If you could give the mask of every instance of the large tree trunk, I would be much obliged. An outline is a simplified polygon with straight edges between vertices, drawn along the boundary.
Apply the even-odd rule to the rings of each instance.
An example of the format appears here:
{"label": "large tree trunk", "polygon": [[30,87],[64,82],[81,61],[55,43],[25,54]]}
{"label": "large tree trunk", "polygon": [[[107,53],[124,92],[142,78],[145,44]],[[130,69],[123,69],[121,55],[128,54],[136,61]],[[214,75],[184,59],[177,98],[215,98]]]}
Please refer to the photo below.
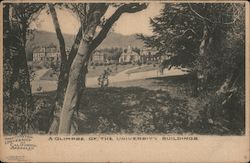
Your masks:
{"label": "large tree trunk", "polygon": [[81,92],[85,86],[86,67],[88,63],[89,47],[88,41],[82,40],[80,45],[79,50],[72,64],[70,71],[68,84],[67,89],[65,95],[63,106],[60,118],[61,118],[59,126],[59,130],[58,133],[61,134],[66,134],[70,133],[71,127],[71,122],[73,114],[76,108],[77,108],[79,96],[80,96]]}
{"label": "large tree trunk", "polygon": [[87,67],[89,59],[93,50],[103,41],[114,22],[118,20],[121,15],[126,12],[130,13],[134,13],[143,10],[148,6],[145,4],[138,4],[134,3],[128,4],[123,5],[117,9],[115,13],[109,18],[103,26],[102,30],[99,32],[98,37],[97,35],[93,41],[94,34],[95,36],[96,27],[100,24],[100,20],[107,10],[109,5],[103,3],[98,4],[89,4],[88,10],[86,7],[86,3],[84,6],[81,6],[85,13],[90,12],[87,14],[80,14],[81,25],[83,32],[83,38],[80,45],[78,52],[72,63],[70,67],[69,79],[64,99],[62,110],[60,117],[59,129],[58,134],[69,134],[71,130],[71,124],[73,114],[79,105],[79,100],[83,90],[85,87],[85,79],[87,71]]}
{"label": "large tree trunk", "polygon": [[58,79],[57,92],[55,102],[55,104],[51,112],[51,118],[50,118],[52,122],[50,126],[49,133],[52,134],[56,134],[58,131],[59,121],[60,117],[59,117],[63,103],[66,87],[68,83],[68,76],[70,69],[71,64],[78,50],[78,49],[82,35],[82,31],[81,28],[80,28],[73,45],[71,51],[69,55],[71,60],[68,60],[67,58],[64,38],[62,33],[61,30],[57,16],[57,14],[53,4],[48,4],[49,9],[51,14],[55,29],[59,43],[61,56],[61,60],[60,73]]}
{"label": "large tree trunk", "polygon": [[49,132],[50,134],[54,134],[57,132],[58,128],[59,114],[62,104],[63,99],[64,91],[65,90],[63,86],[64,86],[65,74],[67,61],[67,57],[66,53],[65,44],[64,38],[61,30],[57,15],[56,11],[53,4],[48,4],[49,9],[52,19],[56,33],[59,44],[60,50],[61,63],[60,64],[60,73],[58,79],[57,93],[55,101],[56,101],[50,114],[50,121],[52,122],[50,126]]}
{"label": "large tree trunk", "polygon": [[10,85],[11,85],[10,98],[10,105],[16,110],[17,105],[21,111],[22,112],[24,117],[23,116],[25,122],[23,122],[21,132],[27,133],[30,132],[31,126],[29,125],[33,125],[31,119],[30,119],[32,115],[35,108],[34,107],[32,96],[30,81],[30,77],[27,62],[26,56],[25,45],[20,42],[19,39],[22,40],[22,38],[18,38],[14,43],[19,44],[18,49],[14,50],[10,50],[13,57],[13,72],[11,76],[11,80]]}
{"label": "large tree trunk", "polygon": [[[56,33],[58,41],[59,41],[60,53],[61,57],[60,74],[59,73],[58,83],[57,92],[64,92],[64,86],[63,88],[64,81],[66,77],[65,76],[67,69],[67,56],[66,51],[64,38],[61,30],[60,25],[58,20],[56,11],[53,5],[54,4],[48,4],[49,8],[52,18]],[[59,96],[62,94],[60,93],[56,95]],[[57,96],[56,99],[58,98]]]}
{"label": "large tree trunk", "polygon": [[12,72],[12,67],[10,53],[10,43],[9,45],[10,39],[10,32],[9,15],[9,4],[6,4],[6,5],[3,10],[3,16],[4,20],[3,25],[3,62],[3,69],[4,73],[3,78],[3,95],[4,109],[8,110],[10,102],[10,90],[11,88],[9,83],[10,83],[11,76]]}
{"label": "large tree trunk", "polygon": [[206,64],[206,56],[208,52],[211,42],[210,33],[209,35],[208,27],[205,21],[204,20],[203,34],[199,48],[198,64],[194,70],[195,71],[191,73],[195,74],[193,75],[194,79],[194,85],[193,96],[197,97],[199,94],[203,89],[204,85],[204,81],[205,81],[207,77],[205,73],[204,75],[203,69]]}
{"label": "large tree trunk", "polygon": [[[23,23],[10,20],[9,32],[8,47],[8,51],[10,56],[8,56],[10,64],[12,69],[9,82],[10,94],[9,105],[15,112],[18,108],[23,114],[24,121],[20,122],[16,122],[19,124],[16,126],[22,126],[17,128],[16,132],[20,132],[25,133],[30,132],[30,127],[31,123],[30,119],[34,110],[30,81],[30,77],[27,63],[25,47],[26,43],[26,33],[27,27],[26,22]],[[13,6],[11,9],[13,10]],[[12,15],[9,16],[12,17]]]}
{"label": "large tree trunk", "polygon": [[48,133],[50,134],[54,134],[58,133],[58,129],[59,125],[60,115],[63,104],[65,92],[68,84],[70,68],[73,61],[77,53],[82,36],[82,28],[80,28],[78,32],[75,40],[72,46],[71,50],[69,54],[69,58],[68,58],[67,62],[63,68],[61,66],[60,73],[58,79],[57,93],[56,96],[54,109],[52,111],[51,118],[52,122],[49,129]]}

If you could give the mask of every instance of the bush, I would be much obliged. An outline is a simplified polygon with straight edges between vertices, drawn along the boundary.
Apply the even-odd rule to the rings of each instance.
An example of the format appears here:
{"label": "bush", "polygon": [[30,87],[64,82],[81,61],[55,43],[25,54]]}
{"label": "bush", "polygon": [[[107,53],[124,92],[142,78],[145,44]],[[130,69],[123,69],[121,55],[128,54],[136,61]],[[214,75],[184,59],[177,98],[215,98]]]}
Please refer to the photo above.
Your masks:
{"label": "bush", "polygon": [[110,68],[106,68],[108,69],[104,70],[104,72],[99,76],[97,80],[98,80],[98,84],[101,88],[108,87],[109,83],[109,79],[108,78],[110,74],[112,71]]}
{"label": "bush", "polygon": [[244,134],[244,127],[245,119],[241,117],[245,117],[245,107],[244,103],[241,103],[239,99],[240,96],[236,94],[232,95],[228,101],[228,96],[224,95],[218,96],[211,93],[209,94],[211,95],[201,95],[198,99],[197,110],[199,109],[200,110],[199,115],[193,126],[196,132],[206,134],[206,133],[210,133],[222,135],[229,134],[235,134],[240,135]]}
{"label": "bush", "polygon": [[141,62],[137,62],[137,65],[140,66],[143,64]]}

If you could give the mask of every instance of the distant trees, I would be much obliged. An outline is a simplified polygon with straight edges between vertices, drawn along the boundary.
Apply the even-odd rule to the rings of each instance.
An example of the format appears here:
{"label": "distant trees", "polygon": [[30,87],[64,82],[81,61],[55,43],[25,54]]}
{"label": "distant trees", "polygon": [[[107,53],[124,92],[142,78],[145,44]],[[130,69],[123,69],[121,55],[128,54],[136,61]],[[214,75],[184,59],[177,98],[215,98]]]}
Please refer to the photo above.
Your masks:
{"label": "distant trees", "polygon": [[119,60],[120,55],[121,55],[123,50],[121,49],[123,48],[119,48],[115,47],[116,48],[112,47],[111,48],[107,48],[101,49],[99,51],[105,54],[105,58],[109,60]]}
{"label": "distant trees", "polygon": [[140,54],[141,51],[142,50],[136,47],[132,47],[132,50],[137,53]]}
{"label": "distant trees", "polygon": [[30,82],[29,71],[27,64],[26,53],[25,47],[27,38],[26,37],[28,33],[27,32],[30,22],[38,15],[44,4],[35,4],[37,5],[26,3],[4,3],[3,13],[4,21],[4,26],[3,24],[4,32],[4,73],[3,80],[4,84],[4,131],[7,133],[26,133],[30,131],[31,127],[31,120],[34,109],[32,98]]}

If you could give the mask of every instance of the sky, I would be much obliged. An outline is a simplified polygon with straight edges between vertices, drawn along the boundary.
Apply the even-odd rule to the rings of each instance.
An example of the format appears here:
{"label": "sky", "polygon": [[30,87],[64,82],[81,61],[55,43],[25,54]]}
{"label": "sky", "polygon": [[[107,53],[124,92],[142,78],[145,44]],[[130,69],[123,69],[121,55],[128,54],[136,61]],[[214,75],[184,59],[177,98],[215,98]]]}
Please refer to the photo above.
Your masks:
{"label": "sky", "polygon": [[[129,35],[138,33],[142,33],[147,35],[151,35],[152,33],[150,26],[149,19],[149,18],[153,18],[155,16],[159,15],[160,11],[163,7],[164,6],[160,3],[150,3],[147,9],[144,10],[139,12],[130,14],[128,13],[123,14],[113,27],[113,31],[124,35]],[[63,33],[72,34],[76,34],[79,28],[79,21],[74,13],[64,10],[56,9],[59,22],[61,29]],[[47,14],[45,10],[40,13],[40,15],[36,18],[35,22],[31,22],[31,28],[36,28],[43,31],[55,32],[53,23],[51,17],[51,15]],[[105,15],[108,18],[115,10],[115,8],[109,8]]]}

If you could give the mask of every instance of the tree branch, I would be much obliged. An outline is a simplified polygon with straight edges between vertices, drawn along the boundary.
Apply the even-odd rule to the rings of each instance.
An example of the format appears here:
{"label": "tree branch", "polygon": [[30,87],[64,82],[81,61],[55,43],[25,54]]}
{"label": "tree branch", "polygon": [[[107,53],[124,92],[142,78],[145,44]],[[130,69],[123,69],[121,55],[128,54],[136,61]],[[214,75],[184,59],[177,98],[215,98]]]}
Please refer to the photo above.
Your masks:
{"label": "tree branch", "polygon": [[189,28],[187,29],[179,35],[177,35],[173,37],[172,37],[171,41],[177,38],[183,37],[187,32],[191,32],[195,35],[197,36],[197,34],[193,29]]}
{"label": "tree branch", "polygon": [[147,4],[143,3],[144,4],[135,3],[131,3],[129,4],[125,4],[118,8],[114,13],[106,22],[103,26],[102,30],[99,33],[92,42],[91,47],[90,45],[90,50],[91,52],[99,46],[101,42],[105,39],[109,31],[113,25],[120,17],[123,13],[133,13],[141,11],[147,8]]}
{"label": "tree branch", "polygon": [[223,22],[213,21],[208,18],[201,15],[193,9],[190,3],[188,3],[190,9],[194,14],[200,18],[200,19],[205,20],[213,24],[217,24],[230,25],[235,23],[237,19],[238,20],[239,19],[239,15],[236,16],[238,17],[234,17],[234,20],[230,22]]}
{"label": "tree branch", "polygon": [[[79,29],[74,42],[72,46],[71,50],[69,54],[68,62],[67,63],[67,67],[71,67],[71,65],[77,53],[79,46],[80,43],[83,36],[83,31],[85,31],[85,29],[82,24],[80,28]],[[108,8],[109,5],[105,4],[105,5],[100,6],[100,13],[101,15],[100,14],[101,18],[105,13]],[[73,5],[74,8],[77,12],[79,14],[81,13],[79,9],[78,9],[76,5]],[[82,15],[86,17],[87,16],[86,13],[84,14],[86,15]],[[82,7],[83,9],[84,10],[85,7]],[[87,12],[85,11],[81,11],[83,12]]]}
{"label": "tree branch", "polygon": [[197,12],[193,9],[190,3],[188,3],[190,9],[194,14],[200,18],[200,19],[205,20],[211,23],[215,23],[206,17],[204,17]]}
{"label": "tree branch", "polygon": [[65,43],[63,35],[61,31],[61,30],[58,19],[55,8],[54,8],[53,4],[48,4],[48,5],[52,18],[55,29],[59,43],[60,48],[61,60],[61,64],[65,64],[67,61],[67,57],[65,47]]}
{"label": "tree branch", "polygon": [[82,27],[80,27],[77,34],[73,44],[71,50],[69,54],[68,63],[68,67],[70,67],[77,53],[79,47],[80,41],[81,43],[82,33]]}

